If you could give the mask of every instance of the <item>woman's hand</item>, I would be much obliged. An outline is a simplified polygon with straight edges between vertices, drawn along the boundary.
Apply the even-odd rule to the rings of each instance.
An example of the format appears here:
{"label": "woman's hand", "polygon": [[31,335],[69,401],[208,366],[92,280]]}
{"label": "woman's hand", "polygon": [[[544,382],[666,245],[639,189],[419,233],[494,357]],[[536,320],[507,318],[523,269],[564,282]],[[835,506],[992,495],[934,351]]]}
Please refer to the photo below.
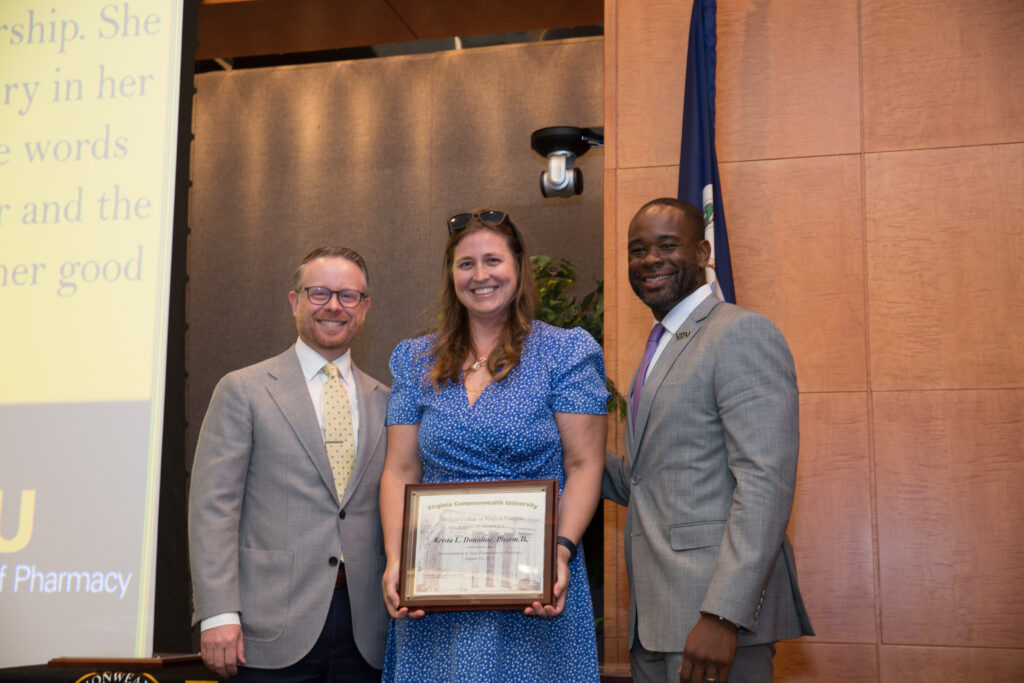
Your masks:
{"label": "woman's hand", "polygon": [[424,616],[425,612],[422,610],[418,610],[410,612],[407,607],[399,607],[399,596],[398,592],[399,584],[399,572],[400,568],[397,563],[388,563],[382,578],[382,588],[383,598],[387,609],[391,617],[395,619],[402,619],[407,618],[418,619]]}
{"label": "woman's hand", "polygon": [[564,610],[570,575],[568,565],[568,550],[559,545],[556,556],[556,579],[553,589],[553,597],[552,604],[542,605],[538,600],[524,610],[524,615],[538,617],[556,617]]}
{"label": "woman's hand", "polygon": [[418,424],[407,425],[393,425],[388,427],[388,439],[385,463],[380,482],[380,513],[387,559],[385,571],[381,579],[383,600],[391,617],[397,619],[409,617],[416,619],[425,615],[422,610],[411,612],[406,608],[399,608],[400,553],[403,518],[405,484],[418,483],[422,480],[422,464],[418,454]]}

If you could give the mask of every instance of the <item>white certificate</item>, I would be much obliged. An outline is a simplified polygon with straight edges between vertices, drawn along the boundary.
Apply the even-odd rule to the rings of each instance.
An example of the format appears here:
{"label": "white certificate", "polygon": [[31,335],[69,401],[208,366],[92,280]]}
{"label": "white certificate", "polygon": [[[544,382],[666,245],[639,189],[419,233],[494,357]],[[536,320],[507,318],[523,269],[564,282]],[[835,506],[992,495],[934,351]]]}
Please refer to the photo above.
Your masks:
{"label": "white certificate", "polygon": [[536,602],[550,605],[553,580],[557,481],[543,480],[407,485],[403,538],[400,587],[401,605],[416,609],[518,609]]}

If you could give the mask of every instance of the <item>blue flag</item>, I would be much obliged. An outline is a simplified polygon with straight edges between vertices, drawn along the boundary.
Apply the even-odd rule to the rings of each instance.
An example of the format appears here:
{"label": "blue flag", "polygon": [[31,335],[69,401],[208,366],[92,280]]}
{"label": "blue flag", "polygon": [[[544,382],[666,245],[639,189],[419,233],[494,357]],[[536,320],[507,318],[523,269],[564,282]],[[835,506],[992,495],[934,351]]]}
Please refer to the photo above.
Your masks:
{"label": "blue flag", "polygon": [[702,209],[705,222],[705,235],[712,245],[712,258],[708,270],[708,281],[720,297],[735,304],[735,298],[714,136],[715,108],[716,26],[716,0],[694,0],[691,18],[685,82],[684,106],[678,192],[678,198]]}

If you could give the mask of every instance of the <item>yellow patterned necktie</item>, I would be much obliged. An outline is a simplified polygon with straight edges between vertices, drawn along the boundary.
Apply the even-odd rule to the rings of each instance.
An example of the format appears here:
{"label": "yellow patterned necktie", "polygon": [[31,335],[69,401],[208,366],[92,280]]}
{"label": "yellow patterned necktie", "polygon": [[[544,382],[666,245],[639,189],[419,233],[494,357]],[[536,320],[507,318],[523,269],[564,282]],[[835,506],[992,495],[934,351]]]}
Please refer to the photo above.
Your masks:
{"label": "yellow patterned necktie", "polygon": [[338,369],[333,363],[328,363],[322,369],[328,378],[324,390],[324,410],[325,444],[332,471],[339,504],[343,497],[355,460],[355,448],[351,409],[347,392],[340,380]]}

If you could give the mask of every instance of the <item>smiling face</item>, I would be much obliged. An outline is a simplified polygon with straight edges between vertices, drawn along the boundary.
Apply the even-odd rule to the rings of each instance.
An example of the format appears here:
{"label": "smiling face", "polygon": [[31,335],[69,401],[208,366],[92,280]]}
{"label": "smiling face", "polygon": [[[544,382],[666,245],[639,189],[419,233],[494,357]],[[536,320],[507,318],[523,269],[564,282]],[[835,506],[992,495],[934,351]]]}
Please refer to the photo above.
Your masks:
{"label": "smiling face", "polygon": [[630,284],[637,295],[651,310],[659,322],[680,301],[706,282],[705,272],[710,256],[710,243],[703,239],[703,222],[695,223],[693,218],[674,206],[656,204],[643,207],[630,223],[628,235],[628,272]]}
{"label": "smiling face", "polygon": [[342,307],[334,295],[326,304],[316,305],[309,301],[305,291],[301,291],[306,287],[321,286],[335,291],[352,290],[365,293],[367,287],[365,277],[357,265],[345,258],[332,256],[312,259],[303,267],[300,291],[290,291],[289,297],[299,336],[308,345],[329,361],[335,360],[349,350],[352,341],[361,329],[371,302],[366,296],[353,308]]}
{"label": "smiling face", "polygon": [[519,265],[505,238],[492,230],[480,229],[467,235],[459,241],[454,250],[451,276],[456,296],[466,309],[470,317],[483,321],[502,321],[507,317],[509,305],[517,290]]}

